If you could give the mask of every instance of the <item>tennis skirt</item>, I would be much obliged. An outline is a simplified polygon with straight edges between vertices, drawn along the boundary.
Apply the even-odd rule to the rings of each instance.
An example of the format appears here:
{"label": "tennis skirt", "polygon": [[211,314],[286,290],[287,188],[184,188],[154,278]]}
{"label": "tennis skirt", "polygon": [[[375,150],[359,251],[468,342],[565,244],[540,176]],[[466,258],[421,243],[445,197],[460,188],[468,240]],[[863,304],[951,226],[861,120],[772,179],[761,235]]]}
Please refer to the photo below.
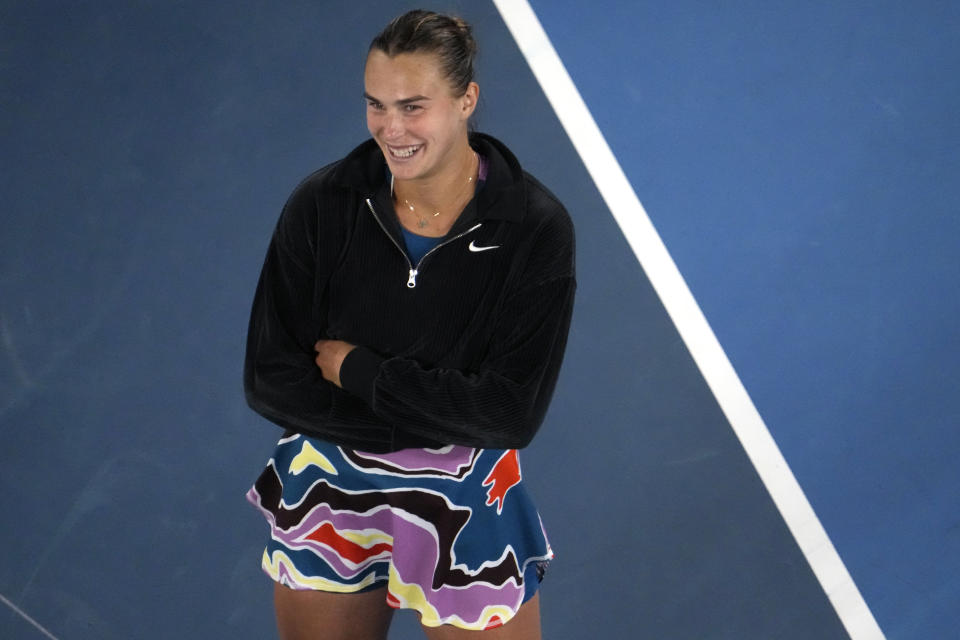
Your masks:
{"label": "tennis skirt", "polygon": [[246,496],[267,518],[272,535],[263,555],[262,568],[274,580],[293,589],[353,593],[386,586],[385,600],[391,607],[417,610],[424,626],[452,625],[474,631],[504,625],[534,593],[553,554],[538,514],[524,486],[517,451],[450,446],[439,449],[408,449],[386,454],[365,453],[340,447],[324,441],[297,434],[280,439],[272,459]]}

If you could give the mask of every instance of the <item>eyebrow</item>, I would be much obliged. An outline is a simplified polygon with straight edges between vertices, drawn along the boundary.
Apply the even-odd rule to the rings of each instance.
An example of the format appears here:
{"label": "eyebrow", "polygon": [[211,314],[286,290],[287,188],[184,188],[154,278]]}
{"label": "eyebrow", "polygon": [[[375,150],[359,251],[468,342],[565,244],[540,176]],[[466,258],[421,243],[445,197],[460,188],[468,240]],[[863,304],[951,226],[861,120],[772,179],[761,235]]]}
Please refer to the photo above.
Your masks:
{"label": "eyebrow", "polygon": [[[413,103],[430,99],[429,97],[421,95],[411,97],[398,100],[393,103],[398,106],[402,106]],[[364,93],[365,99],[381,104],[384,102],[376,98],[365,92]]]}

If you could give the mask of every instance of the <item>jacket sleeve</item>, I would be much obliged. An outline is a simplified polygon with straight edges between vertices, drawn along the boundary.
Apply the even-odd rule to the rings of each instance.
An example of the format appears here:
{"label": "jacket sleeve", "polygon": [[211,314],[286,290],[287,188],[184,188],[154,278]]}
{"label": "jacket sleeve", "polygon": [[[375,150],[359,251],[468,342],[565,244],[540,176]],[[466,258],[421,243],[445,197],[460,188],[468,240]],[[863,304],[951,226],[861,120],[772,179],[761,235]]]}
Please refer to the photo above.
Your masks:
{"label": "jacket sleeve", "polygon": [[488,448],[521,448],[530,443],[543,420],[558,377],[571,318],[575,290],[573,229],[565,212],[540,228],[520,280],[523,284],[510,293],[497,316],[489,349],[481,365],[473,370],[425,368],[412,359],[382,356],[362,347],[355,348],[344,361],[340,374],[341,382],[346,390],[365,399],[376,415],[395,426],[398,432],[445,443]]}
{"label": "jacket sleeve", "polygon": [[318,257],[325,253],[317,248],[319,218],[316,192],[308,181],[299,186],[285,206],[271,239],[254,298],[248,330],[244,368],[244,390],[249,406],[268,419],[288,429],[307,430],[322,421],[331,404],[331,385],[325,381],[314,361],[315,354],[313,346],[321,327],[320,300],[324,294],[328,269]]}

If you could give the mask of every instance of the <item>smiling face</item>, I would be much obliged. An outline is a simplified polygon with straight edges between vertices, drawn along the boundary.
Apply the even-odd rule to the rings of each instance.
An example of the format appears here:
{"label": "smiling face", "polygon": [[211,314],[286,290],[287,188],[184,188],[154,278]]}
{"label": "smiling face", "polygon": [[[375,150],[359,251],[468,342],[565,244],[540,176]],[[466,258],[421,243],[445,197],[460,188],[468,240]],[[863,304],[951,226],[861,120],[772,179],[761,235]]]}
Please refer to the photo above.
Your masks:
{"label": "smiling face", "polygon": [[476,105],[478,86],[471,82],[463,96],[454,95],[450,84],[443,74],[437,57],[429,53],[404,53],[391,57],[379,50],[371,50],[364,73],[368,130],[381,149],[391,171],[396,180],[425,180],[462,171],[463,159],[470,154],[467,135],[467,122]]}

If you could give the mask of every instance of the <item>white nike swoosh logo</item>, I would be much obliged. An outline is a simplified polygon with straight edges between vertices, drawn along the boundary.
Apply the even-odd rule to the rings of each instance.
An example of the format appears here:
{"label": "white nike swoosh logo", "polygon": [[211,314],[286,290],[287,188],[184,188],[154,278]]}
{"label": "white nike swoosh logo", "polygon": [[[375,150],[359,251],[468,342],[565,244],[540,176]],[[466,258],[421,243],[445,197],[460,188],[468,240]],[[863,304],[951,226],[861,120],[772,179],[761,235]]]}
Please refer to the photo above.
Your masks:
{"label": "white nike swoosh logo", "polygon": [[484,246],[476,246],[472,240],[468,248],[472,252],[481,252],[490,250],[495,249],[500,247],[500,245]]}

